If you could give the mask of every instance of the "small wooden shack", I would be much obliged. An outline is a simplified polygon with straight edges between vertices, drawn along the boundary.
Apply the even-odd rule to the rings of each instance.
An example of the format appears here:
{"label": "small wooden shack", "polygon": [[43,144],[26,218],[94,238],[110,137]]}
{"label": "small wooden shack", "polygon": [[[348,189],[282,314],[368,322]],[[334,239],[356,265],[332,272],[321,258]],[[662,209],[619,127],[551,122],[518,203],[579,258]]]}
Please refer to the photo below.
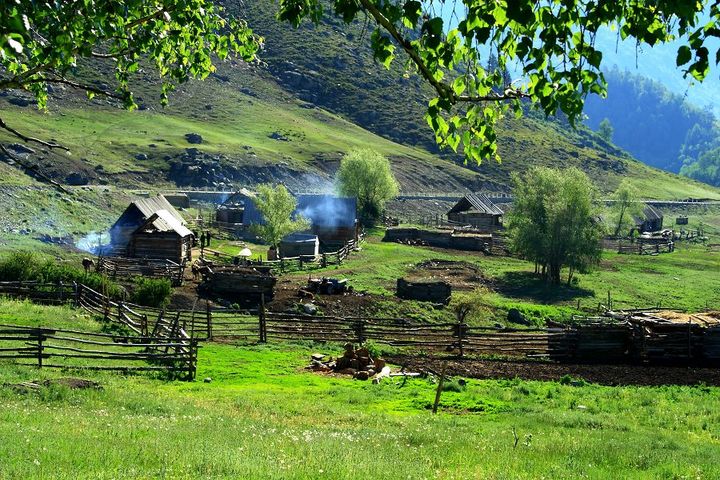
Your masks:
{"label": "small wooden shack", "polygon": [[136,230],[132,234],[128,249],[128,256],[133,257],[160,259],[167,259],[179,264],[191,260],[191,255],[193,240],[193,233],[166,210],[159,210],[152,215]]}
{"label": "small wooden shack", "polygon": [[280,248],[280,258],[290,258],[302,256],[306,256],[319,257],[319,238],[315,235],[310,234],[294,233],[283,238],[279,246]]}
{"label": "small wooden shack", "polygon": [[161,210],[166,211],[182,225],[184,225],[184,221],[182,217],[168,201],[164,196],[156,196],[155,197],[143,198],[135,200],[129,205],[110,229],[111,244],[114,250],[120,253],[128,249],[133,233],[146,223],[146,222],[152,215]]}
{"label": "small wooden shack", "polygon": [[503,211],[484,194],[480,193],[466,194],[447,214],[448,219],[450,222],[462,225],[468,225],[479,229],[494,230],[502,227],[502,223]]}
{"label": "small wooden shack", "polygon": [[216,211],[216,221],[219,223],[239,225],[244,223],[245,219],[245,212],[247,204],[252,203],[251,199],[254,198],[254,194],[246,189],[241,189],[231,195],[219,205]]}
{"label": "small wooden shack", "polygon": [[656,232],[662,230],[663,226],[663,214],[656,208],[649,204],[646,204],[643,211],[643,216],[635,218],[635,222],[638,230],[641,232]]}

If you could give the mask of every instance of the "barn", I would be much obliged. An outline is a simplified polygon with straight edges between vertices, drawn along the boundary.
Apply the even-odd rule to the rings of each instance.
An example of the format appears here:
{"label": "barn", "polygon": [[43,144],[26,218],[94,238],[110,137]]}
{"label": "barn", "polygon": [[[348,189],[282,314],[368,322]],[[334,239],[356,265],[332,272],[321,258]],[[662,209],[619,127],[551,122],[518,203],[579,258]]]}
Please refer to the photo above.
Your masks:
{"label": "barn", "polygon": [[497,229],[502,227],[502,223],[503,211],[484,194],[480,193],[466,194],[447,214],[448,222],[464,225],[468,225],[476,228],[492,230]]}
{"label": "barn", "polygon": [[657,232],[662,230],[664,218],[662,213],[656,208],[649,204],[646,204],[644,208],[642,217],[636,217],[635,221],[637,228],[640,232]]}
{"label": "barn", "polygon": [[184,221],[182,217],[168,201],[165,197],[161,196],[137,199],[129,205],[110,229],[111,242],[113,249],[118,253],[128,251],[133,234],[151,217],[157,212],[163,210],[176,220],[180,225],[184,225]]}
{"label": "barn", "polygon": [[191,256],[193,240],[193,233],[167,210],[159,210],[154,213],[138,228],[132,234],[128,249],[128,256],[133,257],[160,259],[167,259],[179,264],[191,260]]}

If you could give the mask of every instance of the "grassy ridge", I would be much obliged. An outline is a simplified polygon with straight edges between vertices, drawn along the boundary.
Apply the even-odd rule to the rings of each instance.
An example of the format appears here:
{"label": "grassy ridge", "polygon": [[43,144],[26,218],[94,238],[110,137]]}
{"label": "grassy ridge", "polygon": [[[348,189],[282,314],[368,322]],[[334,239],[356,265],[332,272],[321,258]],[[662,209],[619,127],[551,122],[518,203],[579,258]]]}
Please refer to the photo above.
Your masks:
{"label": "grassy ridge", "polygon": [[[457,384],[443,393],[439,416],[428,412],[436,387],[430,380],[390,381],[378,385],[317,375],[300,370],[313,350],[319,348],[335,355],[341,347],[280,344],[264,346],[205,345],[200,352],[198,378],[212,377],[212,383],[164,382],[143,376],[126,377],[110,374],[89,375],[103,384],[103,391],[71,391],[61,387],[42,388],[39,392],[24,394],[0,385],[0,477],[7,478],[433,478],[684,478],[716,478],[720,473],[715,460],[718,449],[720,389],[704,387],[605,387],[580,383],[576,387],[555,382],[499,381],[471,381],[462,389]],[[16,302],[0,302],[0,322],[92,328],[92,320],[63,308],[36,307]],[[74,374],[0,364],[0,376],[8,383]],[[520,439],[514,448],[513,429]]]}

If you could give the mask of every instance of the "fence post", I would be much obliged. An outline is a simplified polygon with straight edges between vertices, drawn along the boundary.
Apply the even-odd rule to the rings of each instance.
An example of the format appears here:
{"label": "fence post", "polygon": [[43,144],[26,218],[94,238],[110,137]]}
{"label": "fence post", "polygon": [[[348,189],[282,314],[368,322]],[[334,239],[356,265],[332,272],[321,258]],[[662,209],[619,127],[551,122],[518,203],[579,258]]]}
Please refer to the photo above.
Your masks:
{"label": "fence post", "polygon": [[64,300],[63,289],[63,282],[61,281],[60,280],[58,285],[59,291],[59,296],[60,304],[62,304]]}
{"label": "fence post", "polygon": [[42,368],[42,367],[43,361],[42,363],[43,351],[44,347],[43,346],[43,341],[44,339],[42,330],[39,329],[37,330],[38,336],[37,356],[38,362],[38,368]]}
{"label": "fence post", "polygon": [[266,319],[265,314],[265,295],[263,291],[260,297],[259,320],[259,341],[262,343],[267,343]]}
{"label": "fence post", "polygon": [[322,257],[321,264],[322,268],[328,267],[327,266],[327,257],[326,253],[322,253]]}
{"label": "fence post", "polygon": [[74,294],[74,300],[75,306],[77,309],[80,305],[80,293],[82,286],[82,284],[78,284],[77,282],[73,282]]}
{"label": "fence post", "polygon": [[463,344],[467,326],[464,322],[459,322],[457,326],[458,338],[459,352],[459,356],[462,357],[464,356],[464,346]]}
{"label": "fence post", "polygon": [[206,300],[206,309],[207,331],[207,336],[209,341],[211,341],[213,337],[212,330],[212,315],[211,308],[209,302],[209,300]]}

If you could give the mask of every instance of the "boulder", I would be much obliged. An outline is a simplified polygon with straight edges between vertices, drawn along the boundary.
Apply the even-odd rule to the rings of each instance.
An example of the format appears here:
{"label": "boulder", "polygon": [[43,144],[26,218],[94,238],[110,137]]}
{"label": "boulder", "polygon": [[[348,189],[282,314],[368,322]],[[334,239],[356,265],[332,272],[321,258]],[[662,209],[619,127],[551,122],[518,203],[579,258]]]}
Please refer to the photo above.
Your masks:
{"label": "boulder", "polygon": [[66,176],[65,181],[68,185],[76,186],[87,185],[89,182],[89,177],[83,172],[74,172]]}
{"label": "boulder", "polygon": [[308,303],[302,305],[303,312],[309,315],[315,315],[317,312],[317,307],[312,304]]}
{"label": "boulder", "polygon": [[185,133],[185,138],[188,143],[195,144],[201,144],[203,143],[203,139],[201,135],[196,133],[187,133],[186,135]]}
{"label": "boulder", "polygon": [[139,153],[135,155],[135,159],[140,160],[146,160],[148,159],[148,155],[144,153]]}

